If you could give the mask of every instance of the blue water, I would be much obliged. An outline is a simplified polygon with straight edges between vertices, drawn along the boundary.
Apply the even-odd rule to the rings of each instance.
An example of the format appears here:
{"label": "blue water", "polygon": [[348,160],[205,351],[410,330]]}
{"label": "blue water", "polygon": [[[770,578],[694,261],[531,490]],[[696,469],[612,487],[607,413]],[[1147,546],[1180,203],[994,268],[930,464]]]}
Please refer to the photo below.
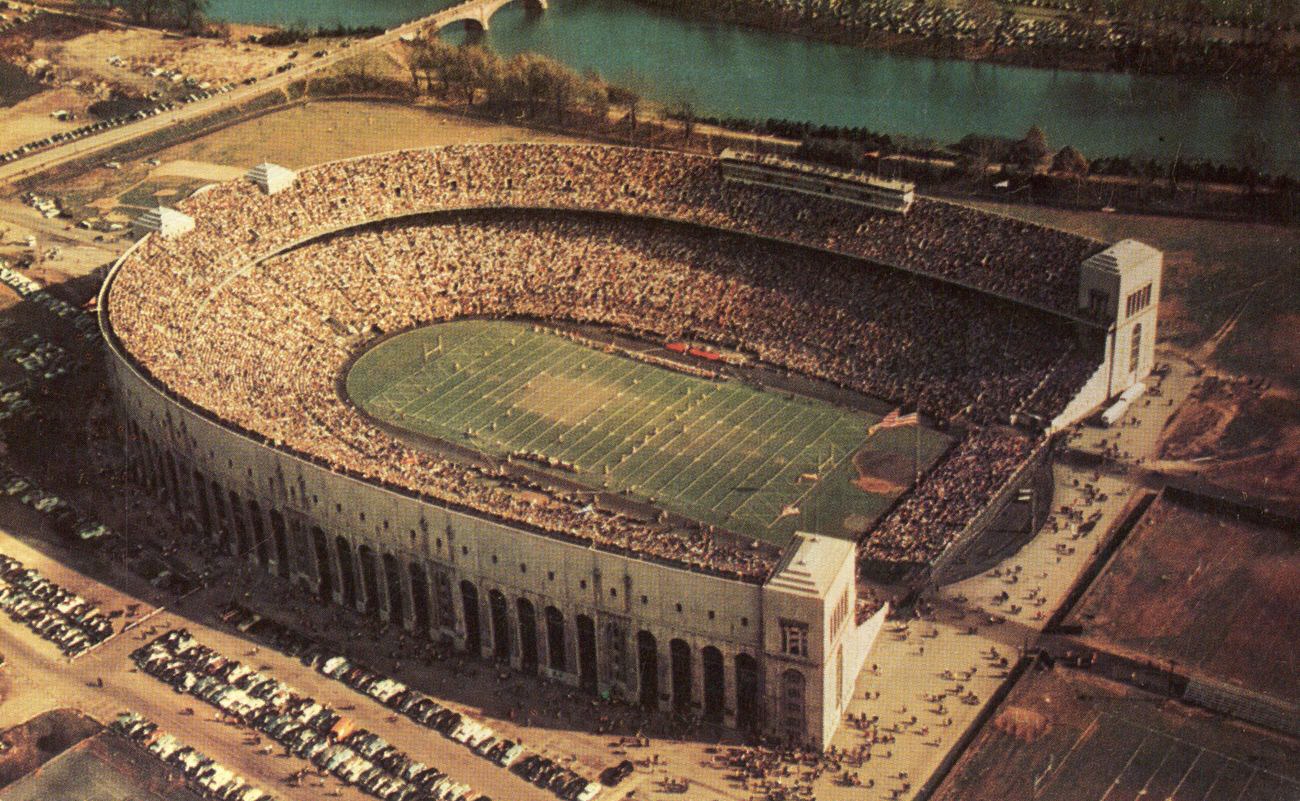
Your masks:
{"label": "blue water", "polygon": [[[1089,156],[1131,154],[1233,161],[1242,137],[1257,131],[1269,142],[1274,168],[1300,174],[1300,80],[1224,81],[1045,70],[896,55],[722,25],[697,23],[648,11],[625,0],[551,0],[548,12],[527,13],[520,2],[508,5],[493,17],[484,43],[505,56],[528,50],[548,55],[580,71],[595,70],[608,79],[638,88],[647,98],[667,102],[691,102],[698,114],[803,120],[821,124],[853,126],[951,143],[971,132],[1017,136],[1035,123],[1045,130],[1053,147],[1073,144]],[[234,21],[319,25],[392,25],[452,4],[406,0],[283,0],[275,4],[248,0],[212,0],[211,15]],[[443,35],[458,42],[466,33],[456,25]]]}

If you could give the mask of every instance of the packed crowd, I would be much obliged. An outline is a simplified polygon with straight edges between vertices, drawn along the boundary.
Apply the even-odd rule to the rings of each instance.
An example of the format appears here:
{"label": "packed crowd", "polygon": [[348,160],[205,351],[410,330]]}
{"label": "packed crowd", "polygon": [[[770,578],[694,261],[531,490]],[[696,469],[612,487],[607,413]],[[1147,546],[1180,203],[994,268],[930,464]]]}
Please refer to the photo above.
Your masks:
{"label": "packed crowd", "polygon": [[1006,483],[1024,461],[1039,440],[990,427],[967,436],[911,492],[873,531],[861,544],[859,552],[862,557],[889,562],[929,562],[938,556],[964,530],[971,519]]}
{"label": "packed crowd", "polygon": [[675,530],[586,506],[586,500],[494,468],[459,464],[404,447],[366,422],[335,390],[334,377],[369,334],[468,315],[518,316],[600,323],[653,338],[696,339],[746,351],[769,364],[987,427],[967,441],[900,510],[907,522],[884,522],[890,552],[920,562],[943,549],[938,536],[904,537],[900,527],[935,520],[934,504],[942,504],[943,523],[970,517],[1012,471],[1027,445],[997,426],[1028,400],[1047,417],[1064,406],[1100,355],[1081,351],[1069,327],[1049,314],[923,277],[828,255],[812,271],[808,252],[712,230],[594,215],[485,211],[355,229],[287,250],[290,245],[368,220],[441,209],[521,206],[608,211],[679,220],[843,251],[1064,310],[1074,300],[1077,264],[1096,244],[935,201],[919,200],[907,216],[879,214],[834,202],[723,184],[712,161],[688,156],[602,147],[496,146],[399,153],[327,165],[301,173],[294,187],[270,198],[243,182],[227,184],[188,200],[184,209],[199,225],[174,241],[150,237],[123,262],[108,303],[115,332],[135,359],[172,391],[241,428],[345,471],[550,533],[727,574],[762,578],[775,565],[775,547],[733,545],[705,533]]}

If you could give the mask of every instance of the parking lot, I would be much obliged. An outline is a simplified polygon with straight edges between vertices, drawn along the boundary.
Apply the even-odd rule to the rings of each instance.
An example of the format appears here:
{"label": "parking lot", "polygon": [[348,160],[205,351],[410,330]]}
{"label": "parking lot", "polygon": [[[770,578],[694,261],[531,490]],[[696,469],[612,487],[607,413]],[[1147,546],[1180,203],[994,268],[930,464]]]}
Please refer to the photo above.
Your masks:
{"label": "parking lot", "polygon": [[[173,629],[133,652],[132,659],[142,671],[218,709],[231,721],[261,733],[313,767],[384,801],[458,801],[489,798],[434,765],[413,759],[380,735],[356,724],[352,719],[268,675],[199,643],[187,629]],[[505,769],[519,761],[524,749],[519,743],[497,736],[489,727],[399,683],[352,664],[342,657],[329,657],[317,652],[301,655],[305,665],[318,667],[321,674],[343,681],[378,702],[438,732],[492,764]],[[516,773],[570,801],[592,801],[602,788],[557,765],[549,768],[542,756],[530,755]]]}

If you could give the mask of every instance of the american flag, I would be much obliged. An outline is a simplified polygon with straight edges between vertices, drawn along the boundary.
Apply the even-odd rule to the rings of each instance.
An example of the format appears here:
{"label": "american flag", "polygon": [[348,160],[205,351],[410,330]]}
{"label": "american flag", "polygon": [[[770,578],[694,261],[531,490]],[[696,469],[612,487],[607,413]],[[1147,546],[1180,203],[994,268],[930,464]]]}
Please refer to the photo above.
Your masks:
{"label": "american flag", "polygon": [[869,434],[874,434],[876,431],[919,424],[919,413],[915,411],[907,414],[901,414],[901,407],[894,410],[889,413],[869,429]]}

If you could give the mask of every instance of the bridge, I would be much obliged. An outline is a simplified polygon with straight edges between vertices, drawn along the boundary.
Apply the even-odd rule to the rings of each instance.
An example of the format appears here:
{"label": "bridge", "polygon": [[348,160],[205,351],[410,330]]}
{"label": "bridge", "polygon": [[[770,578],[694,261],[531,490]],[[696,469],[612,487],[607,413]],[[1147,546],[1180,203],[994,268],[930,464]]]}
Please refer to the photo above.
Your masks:
{"label": "bridge", "polygon": [[[438,30],[458,22],[465,22],[468,27],[479,32],[486,32],[489,28],[489,20],[499,9],[514,0],[466,0],[423,19],[427,27]],[[545,10],[548,6],[547,0],[521,0],[527,8],[537,11]]]}
{"label": "bridge", "polygon": [[[512,0],[467,0],[448,8],[394,27],[377,36],[361,41],[351,49],[334,48],[325,56],[300,64],[298,69],[272,74],[251,85],[241,85],[229,92],[178,107],[165,113],[37,150],[21,158],[0,166],[0,186],[49,169],[59,165],[166,129],[174,125],[200,120],[226,108],[234,107],[271,92],[284,91],[291,83],[298,83],[329,70],[345,59],[354,58],[366,50],[374,50],[416,37],[422,32],[436,31],[458,22],[464,22],[473,30],[486,32],[492,15]],[[548,0],[517,0],[538,11],[547,9]]]}

